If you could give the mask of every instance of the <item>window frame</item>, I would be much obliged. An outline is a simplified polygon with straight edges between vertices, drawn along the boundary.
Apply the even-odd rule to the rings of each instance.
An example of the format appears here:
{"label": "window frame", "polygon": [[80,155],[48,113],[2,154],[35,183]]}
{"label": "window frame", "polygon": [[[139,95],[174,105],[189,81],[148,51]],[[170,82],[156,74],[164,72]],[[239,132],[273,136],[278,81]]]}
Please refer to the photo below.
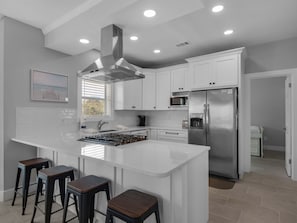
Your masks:
{"label": "window frame", "polygon": [[106,120],[113,120],[113,114],[112,95],[113,86],[112,84],[108,84],[102,83],[105,84],[105,115],[99,115],[89,116],[85,116],[82,112],[82,78],[78,77],[77,86],[77,105],[78,113],[80,120],[87,121],[98,121],[103,119]]}

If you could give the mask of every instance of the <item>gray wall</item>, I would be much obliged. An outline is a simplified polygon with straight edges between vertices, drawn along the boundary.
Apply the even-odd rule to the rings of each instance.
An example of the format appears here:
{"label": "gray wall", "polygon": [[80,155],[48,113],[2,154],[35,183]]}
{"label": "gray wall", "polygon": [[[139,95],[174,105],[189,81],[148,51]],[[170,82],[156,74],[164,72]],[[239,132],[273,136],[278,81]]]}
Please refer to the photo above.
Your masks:
{"label": "gray wall", "polygon": [[280,41],[268,43],[260,45],[247,47],[246,73],[260,72],[276,70],[284,69],[297,68],[297,37],[292,39],[282,40]]}
{"label": "gray wall", "polygon": [[285,126],[285,77],[280,77],[278,78],[269,78],[254,80],[251,81],[251,124],[253,125],[264,126],[264,145],[278,146],[285,147],[285,134],[283,130]]}
{"label": "gray wall", "polygon": [[[13,187],[15,179],[16,169],[18,160],[30,158],[35,156],[36,152],[34,148],[9,141],[15,136],[16,130],[16,107],[52,107],[73,108],[77,108],[77,84],[76,71],[86,66],[98,56],[97,51],[92,51],[86,54],[79,55],[74,57],[51,50],[44,47],[44,38],[41,30],[8,18],[4,18],[4,97],[4,171],[4,189],[6,190]],[[30,100],[30,68],[39,69],[45,71],[55,72],[68,75],[69,79],[69,103],[34,102]]]}

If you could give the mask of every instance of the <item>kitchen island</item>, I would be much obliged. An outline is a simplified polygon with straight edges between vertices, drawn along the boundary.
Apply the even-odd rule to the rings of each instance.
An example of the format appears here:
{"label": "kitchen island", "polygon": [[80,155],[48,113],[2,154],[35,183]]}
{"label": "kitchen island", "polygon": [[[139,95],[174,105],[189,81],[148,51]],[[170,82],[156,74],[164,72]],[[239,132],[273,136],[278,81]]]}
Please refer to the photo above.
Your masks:
{"label": "kitchen island", "polygon": [[[76,171],[76,177],[92,174],[105,177],[111,180],[112,184],[112,194],[117,195],[128,189],[133,188],[149,193],[158,197],[160,202],[161,222],[166,223],[207,223],[208,219],[208,153],[209,147],[177,143],[148,140],[117,146],[110,146],[77,141],[79,134],[45,136],[39,135],[16,136],[12,141],[37,147],[37,156],[50,159],[54,165],[66,165],[74,167]],[[100,194],[99,199],[101,202],[96,205],[103,212],[106,207],[105,196]],[[154,216],[150,216],[146,222],[151,223],[155,222]],[[97,215],[99,222],[104,222],[104,217]]]}

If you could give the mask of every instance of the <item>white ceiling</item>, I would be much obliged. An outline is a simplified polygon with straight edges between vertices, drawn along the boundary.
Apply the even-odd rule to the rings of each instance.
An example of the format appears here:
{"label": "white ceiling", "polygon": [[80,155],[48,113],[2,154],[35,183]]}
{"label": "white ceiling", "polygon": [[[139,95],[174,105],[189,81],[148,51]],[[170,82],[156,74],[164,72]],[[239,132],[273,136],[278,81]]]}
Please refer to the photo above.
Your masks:
{"label": "white ceiling", "polygon": [[[123,28],[124,48],[124,55],[131,62],[144,67],[155,67],[171,63],[179,62],[185,58],[237,47],[255,45],[285,39],[297,37],[296,19],[297,0],[291,0],[172,0],[49,0],[0,0],[0,14],[7,16],[42,29],[45,36],[45,46],[52,49],[73,55],[85,52],[91,49],[100,49],[100,28],[110,24],[115,24]],[[151,19],[143,17],[143,9],[152,8],[157,11],[157,16]],[[215,15],[211,11],[211,7],[218,3],[223,4],[225,8],[224,11]],[[77,41],[83,37],[87,38],[92,42],[88,45],[82,45]],[[223,31],[228,28],[234,29],[234,34],[230,36],[224,36]],[[136,42],[131,42],[128,37],[133,34],[138,35],[140,39]],[[177,43],[188,41],[190,45],[182,47],[176,47]],[[152,51],[156,48],[160,48],[162,52],[156,56]]]}

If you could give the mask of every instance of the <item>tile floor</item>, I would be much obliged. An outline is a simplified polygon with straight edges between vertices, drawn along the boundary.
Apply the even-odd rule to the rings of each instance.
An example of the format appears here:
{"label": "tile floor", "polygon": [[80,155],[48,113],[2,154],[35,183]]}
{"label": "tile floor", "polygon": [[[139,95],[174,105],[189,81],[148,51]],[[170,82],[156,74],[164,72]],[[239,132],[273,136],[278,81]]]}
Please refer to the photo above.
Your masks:
{"label": "tile floor", "polygon": [[284,167],[284,160],[252,158],[252,169],[251,173],[245,175],[243,179],[236,183],[233,189],[229,190],[221,190],[213,188],[209,188],[209,210],[210,214],[209,219],[209,223],[297,223],[297,182],[292,181],[287,176]]}
{"label": "tile floor", "polygon": [[[229,190],[221,190],[213,188],[209,188],[209,223],[297,223],[297,183],[290,180],[285,173],[283,160],[264,159],[258,158],[252,158],[252,172],[245,175],[243,179],[236,183],[233,189]],[[31,219],[32,214],[34,195],[29,198],[28,206],[26,210],[26,215],[21,216],[21,200],[18,198],[14,207],[10,206],[11,200],[0,204],[0,223],[29,223]],[[60,223],[62,216],[59,212],[52,217],[52,223]],[[35,223],[44,222],[42,213],[37,211]],[[73,223],[79,222],[74,219]]]}

